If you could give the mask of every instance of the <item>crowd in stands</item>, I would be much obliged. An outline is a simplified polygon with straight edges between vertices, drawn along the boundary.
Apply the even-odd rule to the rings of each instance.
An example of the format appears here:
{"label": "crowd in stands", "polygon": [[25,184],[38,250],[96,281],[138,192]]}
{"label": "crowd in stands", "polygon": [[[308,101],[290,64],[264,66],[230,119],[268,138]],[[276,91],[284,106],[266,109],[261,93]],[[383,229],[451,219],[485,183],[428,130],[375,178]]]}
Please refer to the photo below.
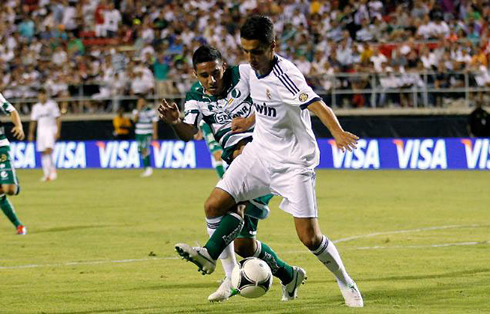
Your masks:
{"label": "crowd in stands", "polygon": [[[229,65],[245,62],[240,48],[239,27],[250,14],[268,15],[273,19],[277,33],[277,53],[294,61],[315,88],[326,94],[334,88],[360,90],[373,87],[373,82],[384,89],[390,89],[426,86],[441,88],[464,86],[464,72],[472,71],[472,84],[479,86],[490,85],[488,61],[490,50],[488,35],[490,31],[490,0],[416,0],[412,1],[380,0],[309,1],[305,0],[222,0],[5,0],[0,2],[0,91],[9,99],[27,99],[35,97],[39,88],[46,87],[54,98],[81,97],[72,106],[61,101],[63,111],[83,112],[101,110],[115,110],[107,100],[115,97],[149,94],[159,97],[176,97],[184,93],[192,81],[192,53],[200,44],[207,43],[220,49]],[[351,97],[348,106],[370,106],[369,97]],[[376,81],[359,75],[355,73],[377,73]],[[401,105],[414,105],[401,95],[396,101]],[[347,77],[332,79],[332,74],[349,73]],[[21,106],[24,113],[29,112],[29,106]],[[424,72],[432,73],[428,78],[420,75]]]}

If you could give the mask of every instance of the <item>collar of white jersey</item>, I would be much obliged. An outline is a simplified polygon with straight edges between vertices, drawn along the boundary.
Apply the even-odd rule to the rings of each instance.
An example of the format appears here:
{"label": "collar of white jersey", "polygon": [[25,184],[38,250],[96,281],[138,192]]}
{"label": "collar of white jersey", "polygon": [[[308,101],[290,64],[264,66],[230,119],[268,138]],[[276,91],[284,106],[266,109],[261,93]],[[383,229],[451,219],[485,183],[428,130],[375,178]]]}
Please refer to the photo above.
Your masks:
{"label": "collar of white jersey", "polygon": [[279,61],[279,56],[275,54],[272,62],[274,63],[272,65],[270,71],[263,75],[259,75],[254,69],[254,72],[257,78],[260,79],[267,77],[273,70],[275,66]]}

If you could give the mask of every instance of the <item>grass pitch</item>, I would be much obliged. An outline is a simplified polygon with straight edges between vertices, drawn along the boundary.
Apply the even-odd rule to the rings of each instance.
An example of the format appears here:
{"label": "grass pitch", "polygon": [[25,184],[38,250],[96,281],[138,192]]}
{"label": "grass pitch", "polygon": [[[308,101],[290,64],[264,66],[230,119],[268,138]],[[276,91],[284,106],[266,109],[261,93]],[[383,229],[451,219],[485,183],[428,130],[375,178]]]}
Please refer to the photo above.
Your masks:
{"label": "grass pitch", "polygon": [[182,242],[204,244],[207,238],[203,216],[203,202],[218,179],[212,170],[157,170],[152,178],[140,178],[138,170],[61,170],[57,182],[40,183],[41,172],[36,170],[18,172],[21,181],[22,194],[11,198],[21,219],[28,228],[28,236],[18,236],[6,218],[0,213],[0,313],[74,313],[363,313],[481,313],[490,311],[490,172],[454,171],[317,171],[317,191],[322,231],[336,242],[348,271],[357,282],[365,298],[365,309],[346,308],[333,277],[300,243],[295,233],[292,218],[278,208],[279,198],[273,198],[270,218],[260,223],[258,238],[271,246],[288,263],[306,268],[309,281],[299,290],[299,299],[288,303],[280,302],[281,286],[276,277],[272,288],[264,297],[253,300],[237,296],[221,304],[209,304],[206,297],[216,289],[223,273],[220,267],[210,276],[201,276],[193,264],[178,259],[173,248],[173,243]]}

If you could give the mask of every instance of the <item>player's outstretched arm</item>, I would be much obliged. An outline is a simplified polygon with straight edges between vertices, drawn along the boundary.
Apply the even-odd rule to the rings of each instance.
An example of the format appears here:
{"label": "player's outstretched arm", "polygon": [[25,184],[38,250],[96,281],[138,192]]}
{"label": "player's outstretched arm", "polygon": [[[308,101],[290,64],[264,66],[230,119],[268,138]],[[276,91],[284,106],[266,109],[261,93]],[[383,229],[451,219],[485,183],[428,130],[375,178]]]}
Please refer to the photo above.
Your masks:
{"label": "player's outstretched arm", "polygon": [[177,136],[182,140],[187,142],[193,139],[194,135],[198,130],[196,126],[182,122],[180,118],[180,112],[178,107],[176,103],[169,105],[167,101],[163,98],[162,102],[158,108],[159,116],[160,120],[161,120],[170,125],[171,125],[176,132]]}
{"label": "player's outstretched arm", "polygon": [[33,120],[31,122],[30,120],[29,126],[28,141],[34,141],[34,133],[37,125],[37,121]]}
{"label": "player's outstretched arm", "polygon": [[309,105],[308,109],[314,113],[330,131],[336,142],[337,147],[343,152],[346,150],[351,151],[357,148],[356,144],[359,139],[359,137],[349,132],[344,131],[341,126],[337,118],[331,108],[326,105],[323,101],[316,101]]}
{"label": "player's outstretched arm", "polygon": [[19,140],[24,140],[25,136],[23,128],[20,117],[17,111],[18,110],[15,110],[11,112],[10,116],[11,120],[14,125],[13,129],[12,127],[12,132],[15,138]]}

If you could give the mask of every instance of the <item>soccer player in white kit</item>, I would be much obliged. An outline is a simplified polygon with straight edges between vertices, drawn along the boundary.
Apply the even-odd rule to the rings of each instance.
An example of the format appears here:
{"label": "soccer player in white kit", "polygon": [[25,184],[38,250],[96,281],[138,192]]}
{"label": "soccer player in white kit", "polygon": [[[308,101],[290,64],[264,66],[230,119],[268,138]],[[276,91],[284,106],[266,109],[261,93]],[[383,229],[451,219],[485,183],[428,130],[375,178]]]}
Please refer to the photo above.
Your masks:
{"label": "soccer player in white kit", "polygon": [[[224,177],[212,192],[205,204],[206,214],[218,216],[236,212],[234,205],[245,200],[269,193],[282,196],[281,209],[293,215],[297,234],[302,243],[334,274],[347,306],[352,307],[363,307],[363,299],[356,284],[347,273],[335,245],[320,231],[315,191],[315,175],[314,168],[319,164],[319,150],[311,126],[309,110],[316,114],[321,121],[329,130],[335,139],[337,148],[343,151],[355,149],[358,137],[343,130],[333,112],[307,84],[304,77],[294,64],[274,53],[275,43],[274,25],[269,18],[261,16],[253,16],[247,19],[241,30],[241,38],[242,48],[252,68],[249,82],[256,115],[256,122],[252,142],[246,146],[241,155],[231,164]],[[181,256],[195,263],[205,273],[213,273],[216,259],[208,253],[207,245],[213,240],[212,236],[204,247],[192,247],[184,243],[176,244],[176,248]],[[229,230],[231,220],[227,220]],[[237,226],[241,223],[237,220]]]}
{"label": "soccer player in white kit", "polygon": [[32,107],[31,116],[31,121],[29,127],[29,132],[28,141],[34,141],[34,132],[37,124],[36,141],[37,151],[41,152],[41,162],[44,175],[40,181],[46,181],[55,180],[57,177],[56,169],[52,154],[56,140],[60,138],[61,126],[61,117],[58,105],[52,100],[47,98],[46,90],[41,89],[38,94],[38,98],[39,102]]}

